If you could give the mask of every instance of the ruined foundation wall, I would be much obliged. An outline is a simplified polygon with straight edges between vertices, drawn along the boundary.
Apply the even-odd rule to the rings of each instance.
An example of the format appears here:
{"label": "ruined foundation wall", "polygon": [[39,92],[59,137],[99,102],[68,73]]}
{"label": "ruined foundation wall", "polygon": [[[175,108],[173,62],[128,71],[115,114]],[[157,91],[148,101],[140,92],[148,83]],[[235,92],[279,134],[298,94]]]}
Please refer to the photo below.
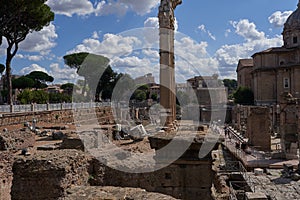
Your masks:
{"label": "ruined foundation wall", "polygon": [[[127,187],[142,188],[148,191],[153,192],[157,192],[175,197],[175,198],[186,199],[204,199],[208,200],[211,199],[211,190],[214,173],[212,170],[212,164],[210,160],[205,161],[201,161],[201,163],[196,163],[178,164],[174,163],[164,168],[154,172],[137,174],[139,173],[127,173],[116,170],[103,165],[96,160],[94,160],[94,164],[93,179],[90,183],[96,186],[104,186],[102,185],[110,186]],[[103,168],[105,173],[103,173]]]}
{"label": "ruined foundation wall", "polygon": [[78,185],[83,186],[88,185],[89,173],[89,157],[84,154],[83,152],[75,150],[57,150],[50,152],[38,151],[34,156],[22,157],[17,158],[13,165],[13,178],[11,192],[11,200],[38,200],[42,199],[55,200],[63,197],[67,188],[73,185]]}
{"label": "ruined foundation wall", "polygon": [[255,146],[259,149],[265,151],[270,151],[271,149],[271,124],[269,112],[269,108],[265,107],[250,107],[250,113],[247,119],[247,130],[246,137],[249,138],[249,143],[254,146]]}
{"label": "ruined foundation wall", "polygon": [[12,167],[13,159],[12,155],[8,152],[0,152],[0,200],[9,200],[11,199],[10,194],[12,183],[13,176],[12,171]]}
{"label": "ruined foundation wall", "polygon": [[67,189],[73,186],[86,186],[90,185],[97,186],[110,186],[123,187],[140,188],[145,189],[150,192],[157,192],[182,199],[211,199],[211,190],[213,178],[215,175],[211,167],[212,164],[210,160],[199,161],[195,162],[177,163],[176,162],[164,168],[154,172],[148,173],[127,173],[116,170],[106,166],[99,161],[85,154],[84,152],[75,150],[56,150],[51,152],[39,151],[34,155],[26,157],[19,156],[13,164],[13,177],[11,193],[11,199],[16,200],[61,199],[65,197]]}
{"label": "ruined foundation wall", "polygon": [[[110,124],[114,123],[114,120],[111,107],[97,107],[94,109],[79,109],[73,110],[69,109],[63,110],[45,111],[35,112],[11,113],[5,113],[1,115],[0,120],[0,126],[19,124],[22,124],[26,122],[32,122],[35,118],[38,122],[59,123],[74,123],[72,122],[81,123],[87,123],[91,120],[94,120],[97,115],[98,124]],[[74,115],[76,115],[76,119],[74,119]]]}

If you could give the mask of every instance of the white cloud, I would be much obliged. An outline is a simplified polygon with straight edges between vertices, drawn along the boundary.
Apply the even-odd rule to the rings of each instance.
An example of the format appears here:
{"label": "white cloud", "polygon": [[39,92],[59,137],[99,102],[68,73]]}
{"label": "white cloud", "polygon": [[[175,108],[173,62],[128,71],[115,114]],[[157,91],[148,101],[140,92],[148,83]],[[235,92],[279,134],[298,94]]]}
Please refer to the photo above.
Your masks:
{"label": "white cloud", "polygon": [[[144,27],[157,28],[158,30],[159,26],[159,21],[158,17],[151,17],[147,18],[144,22]],[[178,22],[176,16],[175,18],[174,27],[175,31],[179,30],[178,29]]]}
{"label": "white cloud", "polygon": [[[105,34],[102,41],[97,39],[89,38],[85,39],[81,44],[77,45],[74,49],[67,53],[82,52],[88,52],[105,56],[111,60],[111,64],[114,70],[121,72],[130,74],[133,77],[144,75],[147,73],[152,73],[157,76],[159,72],[159,57],[158,38],[149,47],[148,40],[144,38],[145,32],[149,33],[147,28],[143,29],[136,30],[132,33],[126,33],[127,36],[110,34]],[[207,42],[197,42],[186,36],[177,32],[175,35],[176,40],[175,41],[176,73],[178,77],[184,77],[179,80],[185,80],[192,77],[201,72],[201,75],[209,75],[218,72],[218,61],[214,58],[210,57],[207,52]],[[157,18],[149,18],[145,22],[145,26],[150,27],[156,26],[157,22]],[[158,76],[155,77],[158,81]]]}
{"label": "white cloud", "polygon": [[179,38],[175,41],[175,46],[176,66],[177,74],[184,77],[186,79],[190,78],[196,75],[210,75],[218,71],[218,64],[217,60],[209,55],[207,51],[208,43],[206,42],[201,42],[199,43],[186,36],[185,37]]}
{"label": "white cloud", "polygon": [[25,57],[25,56],[21,54],[17,54],[16,53],[15,58],[20,59],[26,58]]}
{"label": "white cloud", "polygon": [[38,52],[42,54],[43,52],[47,52],[56,45],[55,41],[54,41],[58,36],[55,31],[55,27],[51,22],[50,25],[45,27],[40,31],[38,32],[34,32],[27,35],[26,39],[22,42],[20,44],[20,50],[31,52]]}
{"label": "white cloud", "polygon": [[270,17],[268,17],[269,22],[276,27],[282,27],[286,21],[288,17],[292,14],[293,11],[288,11],[280,12],[282,11],[278,11],[274,12]]}
{"label": "white cloud", "polygon": [[229,77],[235,77],[236,73],[235,72],[239,59],[252,57],[251,56],[255,53],[267,49],[271,47],[275,47],[282,46],[283,42],[282,43],[282,38],[281,36],[277,36],[273,38],[262,38],[259,40],[250,41],[246,41],[245,43],[230,45],[224,45],[222,46],[216,51],[215,56],[216,58],[219,62],[219,68],[221,72],[221,75]]}
{"label": "white cloud", "polygon": [[141,68],[148,67],[152,65],[149,59],[145,58],[142,58],[142,59],[135,56],[129,56],[131,57],[119,58],[121,57],[116,57],[116,58],[112,60],[111,64],[112,66],[123,67],[130,68],[132,67],[137,68]]}
{"label": "white cloud", "polygon": [[79,79],[79,77],[76,72],[76,69],[73,69],[69,67],[65,66],[61,68],[58,63],[53,63],[50,65],[50,69],[49,74],[54,77],[54,81],[57,83],[65,83],[70,82],[72,83],[77,82],[75,81]]}
{"label": "white cloud", "polygon": [[33,56],[28,56],[28,60],[33,61],[39,61],[43,59],[43,57],[38,55],[31,55]]}
{"label": "white cloud", "polygon": [[49,0],[45,3],[50,6],[53,11],[57,14],[65,15],[69,17],[72,17],[72,15],[76,14],[80,16],[82,16],[90,14],[94,12],[93,4],[88,0]]}
{"label": "white cloud", "polygon": [[203,32],[206,33],[209,37],[210,38],[213,40],[216,40],[216,38],[210,31],[206,29],[205,25],[201,24],[203,25],[198,26],[198,29]]}
{"label": "white cloud", "polygon": [[76,82],[79,78],[79,77],[76,72],[76,69],[72,69],[69,67],[65,66],[61,68],[58,63],[53,63],[49,66],[51,67],[47,70],[45,67],[43,67],[37,64],[31,64],[30,66],[22,68],[17,74],[21,75],[25,75],[30,73],[34,71],[41,71],[46,73],[54,77],[54,81],[55,83],[59,83]]}
{"label": "white cloud", "polygon": [[150,17],[146,19],[144,23],[144,27],[159,28],[159,22],[158,17]]}
{"label": "white cloud", "polygon": [[152,49],[146,48],[148,49],[143,49],[142,51],[143,55],[144,55],[152,60],[155,59],[157,62],[159,58],[159,51],[158,49],[154,50],[156,49]]}
{"label": "white cloud", "polygon": [[103,40],[102,42],[96,39],[90,38],[84,40],[82,44],[77,45],[74,50],[67,52],[67,54],[77,52],[86,52],[103,55],[106,56],[111,59],[115,56],[126,55],[132,53],[134,46],[135,46],[140,43],[139,39],[138,38],[129,36],[130,37],[124,37],[119,35],[109,34],[109,33],[104,35]]}
{"label": "white cloud", "polygon": [[94,39],[99,39],[99,37],[98,32],[94,31],[92,37]]}
{"label": "white cloud", "polygon": [[14,57],[20,59],[27,59],[31,61],[39,61],[43,60],[43,56],[39,55],[28,55],[18,54]]}
{"label": "white cloud", "polygon": [[129,6],[120,2],[111,1],[105,2],[106,1],[102,1],[100,2],[99,2],[95,10],[95,15],[98,16],[107,15],[111,15],[115,14],[116,15],[121,16],[125,15],[129,8]]}
{"label": "white cloud", "polygon": [[94,14],[97,16],[114,14],[120,16],[125,15],[128,11],[132,11],[140,15],[144,15],[150,12],[154,8],[156,8],[160,1],[158,0],[102,0],[97,2],[93,5],[92,1],[86,0],[48,0],[47,3],[56,14],[67,15],[65,16],[71,17],[76,14],[76,15],[83,16]]}
{"label": "white cloud", "polygon": [[228,37],[231,32],[231,30],[230,29],[226,29],[225,33],[225,37]]}
{"label": "white cloud", "polygon": [[139,15],[144,15],[148,13],[150,13],[153,8],[156,8],[160,1],[158,0],[110,0],[106,1],[102,0],[97,6],[96,11],[96,15],[104,15],[115,14],[119,16],[126,14],[126,12],[131,11],[135,12]]}
{"label": "white cloud", "polygon": [[264,32],[260,32],[256,29],[256,25],[248,20],[249,19],[243,19],[239,21],[232,21],[230,22],[233,26],[235,29],[235,33],[236,33],[241,36],[246,40],[249,41],[260,40],[265,38],[265,34]]}
{"label": "white cloud", "polygon": [[47,68],[42,67],[37,64],[31,64],[30,66],[22,68],[19,73],[20,75],[24,75],[28,74],[33,71],[41,71],[47,73],[49,72],[45,69]]}
{"label": "white cloud", "polygon": [[[184,58],[188,60],[192,60],[194,59],[190,59],[190,56],[202,57],[206,57],[207,56],[207,52],[206,49],[208,45],[207,42],[202,42],[198,43],[192,39],[188,37],[183,37],[178,39],[174,41],[175,47],[175,53],[179,54],[180,55],[185,57]],[[185,53],[189,53],[187,54]],[[185,55],[186,54],[186,56],[183,55]]]}
{"label": "white cloud", "polygon": [[[250,58],[253,54],[264,50],[273,47],[278,47],[283,45],[282,35],[277,35],[272,38],[267,37],[264,32],[261,32],[256,29],[256,25],[254,23],[250,23],[248,19],[244,19],[237,22],[235,21],[230,22],[235,29],[235,33],[243,37],[246,40],[242,43],[229,45],[224,45],[219,48],[216,52],[214,56],[219,63],[219,67],[220,72],[223,77],[227,77],[236,78],[236,69],[239,59],[246,58]],[[230,28],[224,33],[226,34],[231,33]]]}
{"label": "white cloud", "polygon": [[132,10],[137,13],[137,14],[142,15],[149,13],[152,9],[157,7],[159,5],[160,1],[160,0],[127,0],[119,0],[119,2],[124,3],[122,4],[128,5],[131,9]]}

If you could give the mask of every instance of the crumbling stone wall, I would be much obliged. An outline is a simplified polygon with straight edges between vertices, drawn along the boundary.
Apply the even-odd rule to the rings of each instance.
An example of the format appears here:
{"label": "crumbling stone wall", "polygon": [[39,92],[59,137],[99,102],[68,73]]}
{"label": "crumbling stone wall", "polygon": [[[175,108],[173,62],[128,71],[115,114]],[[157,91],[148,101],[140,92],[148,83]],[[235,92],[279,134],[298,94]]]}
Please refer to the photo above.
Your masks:
{"label": "crumbling stone wall", "polygon": [[90,184],[96,186],[108,186],[125,187],[142,188],[152,192],[158,192],[172,196],[176,198],[191,199],[211,199],[211,188],[214,175],[212,171],[210,161],[201,161],[201,163],[194,164],[174,163],[167,167],[151,173],[126,173],[107,167],[99,161],[88,156],[84,152],[75,150],[57,150],[49,152],[39,151],[34,155],[26,157],[18,157],[14,163],[12,168],[13,174],[12,195],[11,199],[15,200],[56,199],[64,198],[69,187],[76,185],[79,186],[87,186]]}
{"label": "crumbling stone wall", "polygon": [[[0,120],[0,126],[19,124],[22,124],[26,122],[31,122],[35,119],[41,122],[56,123],[73,123],[74,121],[77,123],[89,123],[87,122],[97,119],[99,124],[110,124],[114,123],[114,119],[111,107],[97,107],[94,109],[78,109],[74,110],[68,109],[64,110],[46,111],[35,112],[13,113],[5,113],[1,115]],[[74,120],[74,116],[77,118]]]}
{"label": "crumbling stone wall", "polygon": [[202,199],[211,200],[211,189],[213,181],[214,173],[212,170],[212,164],[210,160],[205,160],[198,162],[196,161],[191,163],[187,162],[174,163],[164,168],[154,172],[144,173],[128,173],[116,170],[109,167],[105,166],[94,158],[93,163],[92,179],[90,181],[91,185],[98,186],[110,186],[125,187],[142,188],[152,192],[157,192],[175,197],[175,198],[191,200],[194,199]]}
{"label": "crumbling stone wall", "polygon": [[249,138],[249,144],[255,146],[259,149],[265,151],[270,151],[271,149],[271,132],[270,134],[271,128],[271,122],[269,112],[270,112],[269,108],[265,107],[250,107],[250,110],[249,115],[247,119],[247,128],[246,137]]}
{"label": "crumbling stone wall", "polygon": [[103,199],[108,200],[125,199],[136,200],[147,199],[152,200],[156,199],[163,200],[175,200],[175,198],[165,195],[157,193],[154,193],[148,192],[142,189],[136,188],[131,188],[109,187],[110,186],[102,187],[97,187],[90,186],[86,187],[73,187],[67,190],[68,195],[63,199],[68,200],[76,200],[74,199],[83,200],[81,199],[88,200]]}
{"label": "crumbling stone wall", "polygon": [[55,200],[64,196],[66,189],[72,185],[79,185],[83,186],[88,185],[89,173],[89,157],[85,155],[82,151],[72,150],[56,150],[51,152],[39,151],[33,155],[26,157],[18,157],[14,163],[12,168],[13,174],[13,179],[11,191],[11,199],[14,200],[41,200],[39,199]]}
{"label": "crumbling stone wall", "polygon": [[[197,165],[183,164],[172,164],[164,168],[154,172],[146,173],[128,173],[116,170],[108,167],[101,164],[96,164],[99,161],[94,160],[96,167],[93,172],[93,179],[91,182],[92,185],[101,186],[105,185],[108,186],[127,187],[140,188],[146,189],[148,191],[153,192],[157,192],[175,197],[175,198],[186,199],[204,199],[208,200],[211,199],[211,190],[214,173],[211,168],[211,162],[207,161]],[[100,169],[100,174],[97,170],[97,166],[102,166],[98,169]],[[103,167],[105,168],[103,174]]]}
{"label": "crumbling stone wall", "polygon": [[33,146],[35,142],[35,138],[34,134],[28,131],[6,131],[8,132],[4,132],[0,133],[0,200],[10,200],[11,198],[10,194],[12,183],[13,176],[12,169],[13,164],[14,160],[14,153],[21,149],[31,147]]}
{"label": "crumbling stone wall", "polygon": [[18,130],[14,131],[0,132],[0,151],[3,150],[19,150],[24,148],[33,147],[35,143],[35,136],[32,132],[28,131],[20,131]]}
{"label": "crumbling stone wall", "polygon": [[0,152],[0,200],[10,200],[11,198],[10,194],[12,183],[13,176],[12,169],[13,157],[11,153],[7,152]]}

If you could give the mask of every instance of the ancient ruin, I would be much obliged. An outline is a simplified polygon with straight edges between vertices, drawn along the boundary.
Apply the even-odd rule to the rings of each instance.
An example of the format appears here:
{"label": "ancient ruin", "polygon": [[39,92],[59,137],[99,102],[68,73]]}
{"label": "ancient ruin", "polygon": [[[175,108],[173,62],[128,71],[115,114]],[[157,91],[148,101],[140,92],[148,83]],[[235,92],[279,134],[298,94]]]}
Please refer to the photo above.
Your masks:
{"label": "ancient ruin", "polygon": [[[300,128],[298,86],[297,81],[285,77],[298,77],[299,58],[297,56],[299,49],[298,39],[299,33],[299,8],[289,17],[284,30],[284,46],[255,54],[253,60],[246,59],[240,60],[237,71],[240,85],[256,88],[258,79],[266,78],[266,86],[255,91],[256,105],[232,105],[220,110],[230,114],[226,125],[214,120],[222,117],[212,117],[213,112],[221,107],[208,106],[204,109],[200,104],[184,108],[191,115],[201,116],[196,120],[176,120],[174,44],[174,10],[181,0],[161,0],[158,14],[160,26],[160,82],[162,114],[161,119],[163,123],[156,131],[149,115],[149,107],[145,106],[124,111],[121,107],[116,107],[118,114],[123,115],[122,119],[136,119],[137,126],[128,130],[117,123],[111,105],[98,104],[88,107],[51,109],[40,111],[31,110],[26,112],[12,113],[1,113],[0,122],[0,200],[83,199],[131,200],[136,199],[177,199],[192,200],[196,199],[213,200],[263,200],[300,199],[299,136]],[[194,77],[189,80],[195,89],[204,89],[206,94],[202,99],[205,104],[209,101],[209,87],[201,88],[208,77]],[[132,173],[112,167],[112,163],[137,172],[144,164],[155,163],[156,170],[143,173]],[[141,154],[152,153],[154,156],[145,161],[141,159],[124,166],[125,160],[134,153]],[[279,63],[271,68],[264,68],[265,65],[270,65],[269,55],[277,56]],[[182,154],[178,156],[176,150],[167,148],[171,142],[178,149],[182,150]],[[279,80],[279,85],[273,85],[274,72]],[[89,150],[101,151],[96,158]],[[204,157],[198,156],[203,147],[205,151]],[[115,160],[109,160],[108,153],[114,156]],[[84,136],[89,140],[88,144],[80,136]],[[218,79],[214,77],[212,83],[217,83]],[[100,126],[94,127],[95,121]],[[198,108],[200,113],[194,113]]]}
{"label": "ancient ruin", "polygon": [[165,110],[165,116],[162,117],[162,121],[165,121],[165,125],[172,127],[173,122],[176,118],[176,110],[175,77],[175,69],[174,46],[174,40],[175,20],[174,11],[177,6],[183,2],[180,0],[162,0],[159,8],[159,12],[158,16],[159,20],[160,55],[160,104]]}

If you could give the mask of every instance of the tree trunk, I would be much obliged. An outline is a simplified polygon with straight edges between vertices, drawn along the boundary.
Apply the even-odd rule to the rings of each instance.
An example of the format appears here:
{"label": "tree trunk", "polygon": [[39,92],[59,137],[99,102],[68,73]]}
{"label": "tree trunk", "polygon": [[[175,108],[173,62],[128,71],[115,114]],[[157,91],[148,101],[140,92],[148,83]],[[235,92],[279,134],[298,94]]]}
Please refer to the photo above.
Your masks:
{"label": "tree trunk", "polygon": [[[8,41],[7,53],[6,62],[6,82],[8,92],[7,97],[7,101],[8,105],[9,105],[13,104],[12,91],[12,82],[11,77],[12,79],[11,68],[11,62],[16,53],[18,49],[18,45]],[[14,48],[13,52],[11,52],[13,48],[14,46]]]}
{"label": "tree trunk", "polygon": [[[8,93],[7,98],[7,102],[9,105],[13,104],[12,91],[12,82],[11,77],[12,79],[11,68],[11,62],[13,58],[16,54],[18,50],[18,43],[24,40],[25,38],[25,37],[16,41],[12,41],[7,38],[8,45],[7,49],[6,66],[6,75],[7,87]],[[27,35],[26,33],[25,36]]]}
{"label": "tree trunk", "polygon": [[6,84],[8,93],[7,96],[7,102],[10,106],[13,102],[12,93],[12,89],[11,72],[11,63],[12,57],[11,55],[7,55],[6,64]]}

